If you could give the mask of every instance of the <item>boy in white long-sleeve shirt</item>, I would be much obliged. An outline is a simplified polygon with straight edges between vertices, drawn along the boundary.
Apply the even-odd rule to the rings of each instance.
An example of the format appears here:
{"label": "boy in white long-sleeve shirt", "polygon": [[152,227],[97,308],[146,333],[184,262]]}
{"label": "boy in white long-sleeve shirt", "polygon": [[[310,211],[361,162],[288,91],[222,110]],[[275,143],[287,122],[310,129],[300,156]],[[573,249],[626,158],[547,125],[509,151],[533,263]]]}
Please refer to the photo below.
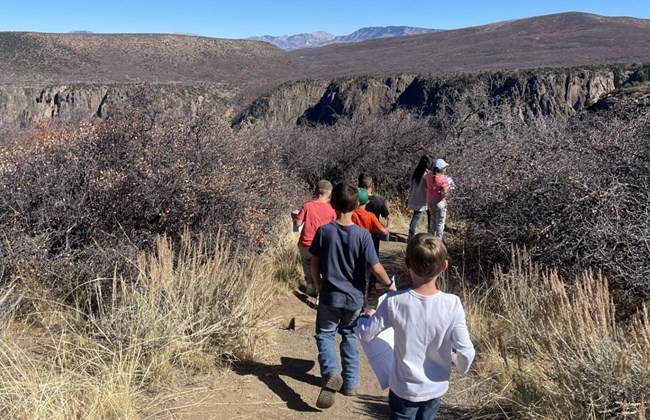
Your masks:
{"label": "boy in white long-sleeve shirt", "polygon": [[375,311],[371,310],[359,320],[361,339],[368,342],[385,329],[394,327],[394,360],[389,379],[389,402],[392,419],[435,419],[443,396],[448,389],[452,363],[456,365],[458,372],[466,374],[474,358],[475,351],[469,336],[462,304],[457,296],[439,291],[436,282],[438,277],[447,267],[447,251],[441,240],[428,233],[420,233],[411,238],[407,245],[405,262],[413,283],[413,289],[390,293]]}

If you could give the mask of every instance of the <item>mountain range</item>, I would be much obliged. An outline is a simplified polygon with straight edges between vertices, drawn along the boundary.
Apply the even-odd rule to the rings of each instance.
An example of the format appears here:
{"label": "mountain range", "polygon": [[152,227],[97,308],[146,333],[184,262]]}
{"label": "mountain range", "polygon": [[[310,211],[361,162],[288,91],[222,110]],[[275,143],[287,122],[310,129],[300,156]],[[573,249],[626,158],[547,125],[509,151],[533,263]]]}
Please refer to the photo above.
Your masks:
{"label": "mountain range", "polygon": [[311,33],[306,33],[291,35],[274,36],[266,35],[259,37],[251,37],[247,39],[268,42],[284,50],[288,51],[307,48],[319,47],[332,44],[354,42],[361,42],[373,39],[395,37],[428,33],[442,31],[438,29],[432,29],[403,26],[389,26],[385,27],[364,27],[348,35],[340,36],[336,36],[327,32],[320,31]]}
{"label": "mountain range", "polygon": [[[54,34],[19,32],[0,32],[0,126],[27,125],[36,120],[64,116],[95,114],[104,115],[107,103],[127,97],[132,86],[147,82],[165,90],[164,98],[168,106],[176,105],[196,110],[200,107],[221,107],[230,114],[247,109],[239,121],[294,121],[303,117],[307,122],[332,120],[331,114],[350,115],[359,110],[367,113],[407,106],[433,114],[454,90],[449,86],[482,86],[486,98],[507,95],[521,104],[521,115],[569,114],[598,100],[601,96],[626,84],[647,81],[650,76],[647,65],[650,61],[650,20],[625,17],[607,17],[582,13],[561,13],[467,28],[406,36],[393,36],[286,51],[267,42],[166,34]],[[364,36],[362,31],[349,37]]]}

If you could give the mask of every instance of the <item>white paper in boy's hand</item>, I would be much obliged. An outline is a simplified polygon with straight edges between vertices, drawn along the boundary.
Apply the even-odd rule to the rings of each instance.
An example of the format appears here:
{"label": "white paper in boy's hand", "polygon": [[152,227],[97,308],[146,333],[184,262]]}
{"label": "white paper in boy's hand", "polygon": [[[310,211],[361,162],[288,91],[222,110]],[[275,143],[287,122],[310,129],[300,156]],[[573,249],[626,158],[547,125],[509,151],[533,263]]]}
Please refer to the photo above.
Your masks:
{"label": "white paper in boy's hand", "polygon": [[[394,331],[392,327],[383,331],[372,340],[367,343],[361,340],[362,347],[371,366],[379,382],[382,389],[388,388],[389,378],[393,363],[394,351],[393,352],[394,340]],[[386,297],[386,293],[378,298],[378,306]]]}

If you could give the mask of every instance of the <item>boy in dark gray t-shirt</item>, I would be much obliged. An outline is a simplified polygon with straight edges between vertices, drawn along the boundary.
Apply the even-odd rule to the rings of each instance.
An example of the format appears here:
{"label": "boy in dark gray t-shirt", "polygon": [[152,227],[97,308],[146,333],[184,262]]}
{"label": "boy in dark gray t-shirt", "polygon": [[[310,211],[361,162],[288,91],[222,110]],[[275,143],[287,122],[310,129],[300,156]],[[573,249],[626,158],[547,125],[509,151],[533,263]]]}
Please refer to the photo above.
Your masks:
{"label": "boy in dark gray t-shirt", "polygon": [[[352,215],[358,204],[358,189],[346,183],[339,183],[332,191],[331,204],[337,215],[336,220],[320,227],[313,240],[309,250],[312,255],[311,266],[314,283],[320,293],[316,324],[316,337],[319,354],[318,359],[323,383],[316,404],[320,408],[328,408],[333,405],[335,395],[339,390],[346,395],[355,395],[358,384],[358,357],[357,339],[353,330],[363,305],[365,284],[368,267],[392,291],[396,290],[395,285],[379,262],[369,232],[352,223]],[[342,374],[339,366],[335,345],[335,335],[338,331],[342,338],[340,348],[341,354]]]}

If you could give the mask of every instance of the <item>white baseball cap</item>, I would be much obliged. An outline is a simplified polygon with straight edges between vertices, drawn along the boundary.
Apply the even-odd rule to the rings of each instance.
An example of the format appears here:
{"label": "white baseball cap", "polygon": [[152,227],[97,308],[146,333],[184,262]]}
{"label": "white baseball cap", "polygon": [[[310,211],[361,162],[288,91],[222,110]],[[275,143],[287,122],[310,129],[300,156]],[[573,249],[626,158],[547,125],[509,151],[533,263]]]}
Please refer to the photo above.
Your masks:
{"label": "white baseball cap", "polygon": [[443,169],[449,166],[449,165],[445,160],[441,159],[437,159],[435,162],[435,167],[438,169]]}

